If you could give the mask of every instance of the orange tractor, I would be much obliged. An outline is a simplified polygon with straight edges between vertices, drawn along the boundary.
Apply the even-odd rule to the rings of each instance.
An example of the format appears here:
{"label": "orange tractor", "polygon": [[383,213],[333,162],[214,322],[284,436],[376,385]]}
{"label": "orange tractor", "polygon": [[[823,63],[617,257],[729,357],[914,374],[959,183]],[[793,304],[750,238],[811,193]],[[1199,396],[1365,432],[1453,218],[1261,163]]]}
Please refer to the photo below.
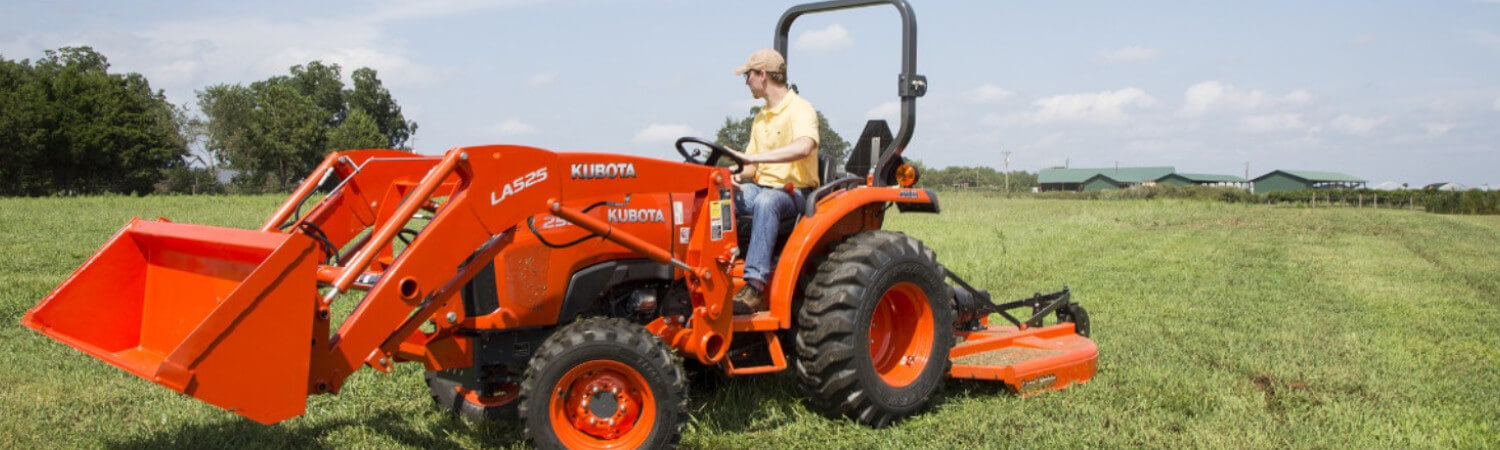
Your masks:
{"label": "orange tractor", "polygon": [[543,447],[653,447],[677,442],[688,411],[684,360],[736,376],[791,371],[814,409],[877,428],[916,414],[932,403],[944,378],[999,380],[1022,395],[1084,382],[1095,373],[1097,349],[1088,338],[1087,314],[1064,291],[997,305],[944,267],[919,239],[880,228],[890,205],[905,213],[939,213],[933,192],[913,187],[917,173],[899,157],[912,136],[915,100],[926,92],[926,80],[915,72],[915,23],[904,0],[820,2],[792,8],[780,19],[775,44],[785,54],[790,23],[802,14],[876,4],[893,4],[903,19],[902,124],[894,140],[882,120],[868,124],[843,172],[823,163],[821,187],[809,195],[799,214],[780,224],[784,241],[767,292],[769,311],[734,316],[730,297],[742,284],[741,231],[749,228],[732,206],[731,168],[716,165],[733,154],[694,137],[677,141],[686,163],[600,153],[557,153],[530,147],[501,145],[454,148],[437,157],[382,149],[331,153],[258,231],[134,219],[22,318],[25,326],[134,374],[261,423],[271,424],[303,414],[307,395],[337,393],[351,374],[364,365],[388,373],[396,362],[420,362],[438,406],[475,418],[520,417],[528,440]]}

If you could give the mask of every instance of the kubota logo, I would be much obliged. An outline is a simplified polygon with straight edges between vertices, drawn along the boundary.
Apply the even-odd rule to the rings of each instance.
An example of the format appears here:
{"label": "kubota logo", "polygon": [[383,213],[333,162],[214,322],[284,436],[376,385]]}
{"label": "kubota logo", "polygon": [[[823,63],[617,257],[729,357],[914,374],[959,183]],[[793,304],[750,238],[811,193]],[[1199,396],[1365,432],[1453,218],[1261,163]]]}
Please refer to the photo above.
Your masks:
{"label": "kubota logo", "polygon": [[636,174],[635,169],[632,163],[595,163],[591,164],[571,164],[571,179],[602,179],[625,178],[635,178]]}
{"label": "kubota logo", "polygon": [[532,172],[518,177],[510,183],[505,185],[499,193],[492,191],[491,196],[491,202],[492,206],[496,205],[508,197],[536,184],[539,183],[547,178],[547,171],[545,166]]}
{"label": "kubota logo", "polygon": [[665,222],[665,216],[661,209],[610,209],[608,212],[608,221],[618,223],[661,223]]}

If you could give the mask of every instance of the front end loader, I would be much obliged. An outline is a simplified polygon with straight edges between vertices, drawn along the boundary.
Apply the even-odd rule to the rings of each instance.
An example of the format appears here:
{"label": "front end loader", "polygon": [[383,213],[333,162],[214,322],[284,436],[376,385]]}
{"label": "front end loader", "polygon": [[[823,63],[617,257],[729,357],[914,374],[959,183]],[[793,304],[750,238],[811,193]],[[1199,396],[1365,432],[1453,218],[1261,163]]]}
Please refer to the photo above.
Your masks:
{"label": "front end loader", "polygon": [[454,148],[437,157],[383,149],[330,153],[257,231],[134,219],[22,318],[23,325],[131,373],[266,425],[304,414],[307,396],[338,393],[349,376],[364,365],[388,373],[395,362],[423,363],[430,394],[439,407],[473,419],[521,420],[528,440],[542,447],[595,448],[661,447],[677,443],[688,410],[684,360],[739,376],[792,371],[814,410],[878,428],[919,413],[932,404],[945,378],[997,380],[1022,395],[1083,383],[1093,377],[1097,355],[1085,313],[1067,290],[999,304],[939,263],[935,253],[915,237],[880,229],[890,206],[904,213],[939,213],[936,194],[916,187],[917,173],[900,159],[914,128],[915,100],[926,92],[926,79],[915,73],[915,18],[905,0],[823,2],[794,7],[781,18],[774,43],[784,55],[791,22],[803,14],[878,4],[893,5],[903,18],[902,123],[895,137],[881,120],[868,124],[844,170],[826,164],[800,212],[781,224],[783,244],[767,291],[768,311],[735,316],[730,297],[743,285],[740,240],[748,218],[735,215],[732,176],[744,163],[720,146],[692,137],[677,141],[682,162],[604,153],[558,153],[530,147],[502,145]]}

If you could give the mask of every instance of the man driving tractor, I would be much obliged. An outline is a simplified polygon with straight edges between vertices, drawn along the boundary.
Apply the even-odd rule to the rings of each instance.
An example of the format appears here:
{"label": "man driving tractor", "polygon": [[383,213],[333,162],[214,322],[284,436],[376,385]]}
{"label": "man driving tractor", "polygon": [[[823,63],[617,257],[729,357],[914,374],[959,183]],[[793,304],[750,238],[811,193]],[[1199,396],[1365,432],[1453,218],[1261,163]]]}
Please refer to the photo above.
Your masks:
{"label": "man driving tractor", "polygon": [[745,83],[754,98],[764,100],[765,104],[754,118],[748,142],[743,152],[730,149],[746,161],[734,199],[735,208],[752,216],[751,236],[745,253],[744,286],[734,297],[734,314],[747,314],[763,310],[766,285],[769,278],[778,224],[782,218],[795,214],[809,191],[818,186],[818,131],[817,114],[813,105],[788,87],[785,58],[774,49],[764,48],[752,53],[746,63],[735,69],[734,74],[745,76]]}

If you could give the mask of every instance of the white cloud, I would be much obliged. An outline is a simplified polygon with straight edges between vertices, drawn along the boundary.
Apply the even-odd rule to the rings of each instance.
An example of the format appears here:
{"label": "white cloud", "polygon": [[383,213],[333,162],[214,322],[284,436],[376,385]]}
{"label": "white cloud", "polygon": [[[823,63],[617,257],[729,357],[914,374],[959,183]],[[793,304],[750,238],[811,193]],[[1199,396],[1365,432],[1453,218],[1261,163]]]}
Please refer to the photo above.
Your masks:
{"label": "white cloud", "polygon": [[1204,81],[1191,86],[1186,90],[1184,105],[1178,112],[1179,117],[1198,117],[1214,111],[1246,111],[1274,105],[1288,105],[1305,103],[1311,100],[1311,94],[1304,90],[1296,90],[1281,98],[1277,98],[1257,89],[1248,90],[1217,81]]}
{"label": "white cloud", "polygon": [[165,89],[173,102],[189,102],[195,90],[214,83],[242,83],[286,73],[290,66],[317,60],[342,65],[346,77],[360,66],[374,68],[388,87],[423,85],[438,81],[442,74],[436,69],[414,61],[409,45],[390,30],[397,22],[461,14],[512,6],[530,0],[464,0],[421,2],[382,0],[362,8],[367,14],[326,17],[295,16],[274,18],[227,14],[187,19],[169,19],[120,28],[86,28],[79,31],[58,31],[15,35],[13,40],[0,45],[6,55],[40,55],[42,50],[67,45],[91,45],[110,57],[116,71],[141,73],[152,81],[153,88]]}
{"label": "white cloud", "polygon": [[1063,141],[1066,136],[1062,133],[1054,133],[1045,136],[1031,143],[1027,148],[1032,149],[1039,149],[1052,147]]}
{"label": "white cloud", "polygon": [[457,15],[485,9],[490,9],[528,3],[528,0],[457,0],[416,2],[388,0],[376,6],[372,12],[364,17],[364,20],[374,22],[396,22],[408,20]]}
{"label": "white cloud", "polygon": [[1270,114],[1246,116],[1239,121],[1239,129],[1246,132],[1257,133],[1267,133],[1302,130],[1308,126],[1302,121],[1300,114],[1288,113],[1279,113],[1277,114]]}
{"label": "white cloud", "polygon": [[1423,127],[1427,134],[1431,136],[1438,136],[1446,134],[1457,126],[1451,123],[1441,123],[1435,122],[1425,124]]}
{"label": "white cloud", "polygon": [[1492,106],[1494,110],[1500,111],[1500,97],[1497,97]]}
{"label": "white cloud", "polygon": [[1100,59],[1111,62],[1128,63],[1135,63],[1151,61],[1157,58],[1161,54],[1160,50],[1152,48],[1137,46],[1128,46],[1123,48],[1112,50],[1101,50],[1098,54]]}
{"label": "white cloud", "polygon": [[846,29],[840,24],[835,23],[824,29],[809,31],[799,35],[794,44],[794,48],[798,50],[830,52],[844,49],[853,46],[854,41]]}
{"label": "white cloud", "polygon": [[1066,94],[1044,98],[1036,101],[1034,110],[1021,116],[1022,121],[1038,124],[1062,122],[1091,122],[1105,124],[1122,123],[1130,118],[1125,110],[1135,108],[1147,108],[1157,105],[1158,101],[1139,88],[1130,87],[1124,89],[1091,93]]}
{"label": "white cloud", "polygon": [[550,72],[541,72],[533,75],[527,79],[526,84],[527,87],[535,88],[549,85],[555,81],[555,75]]}
{"label": "white cloud", "polygon": [[686,125],[674,124],[651,124],[637,133],[632,140],[638,144],[653,144],[670,143],[683,136],[691,136],[700,135],[697,131]]}
{"label": "white cloud", "polygon": [[1285,103],[1298,104],[1308,103],[1312,97],[1308,91],[1299,89],[1290,93],[1283,99]]}
{"label": "white cloud", "polygon": [[346,77],[359,67],[369,67],[378,71],[381,79],[389,86],[406,86],[426,84],[438,80],[437,71],[410,60],[405,46],[389,39],[381,25],[348,19],[333,20],[307,19],[292,21],[276,21],[260,18],[223,17],[154,24],[134,32],[129,40],[108,40],[86,35],[82,39],[102,43],[99,47],[117,61],[130,63],[124,70],[140,71],[180,100],[191,95],[192,90],[210,83],[240,83],[286,73],[289,67],[317,60],[340,65]]}
{"label": "white cloud", "polygon": [[491,126],[485,129],[488,133],[501,136],[513,136],[529,134],[537,132],[536,126],[514,119],[507,119]]}
{"label": "white cloud", "polygon": [[980,104],[995,104],[1000,103],[1007,99],[1014,94],[1010,91],[991,84],[984,84],[966,93],[967,100],[971,103]]}
{"label": "white cloud", "polygon": [[882,119],[886,120],[893,125],[898,122],[898,118],[900,111],[900,103],[896,101],[891,101],[879,105],[867,111],[865,116],[866,120],[873,120]]}
{"label": "white cloud", "polygon": [[1336,118],[1329,124],[1333,129],[1347,134],[1356,135],[1367,135],[1377,127],[1385,122],[1386,118],[1373,118],[1354,116],[1345,114]]}

